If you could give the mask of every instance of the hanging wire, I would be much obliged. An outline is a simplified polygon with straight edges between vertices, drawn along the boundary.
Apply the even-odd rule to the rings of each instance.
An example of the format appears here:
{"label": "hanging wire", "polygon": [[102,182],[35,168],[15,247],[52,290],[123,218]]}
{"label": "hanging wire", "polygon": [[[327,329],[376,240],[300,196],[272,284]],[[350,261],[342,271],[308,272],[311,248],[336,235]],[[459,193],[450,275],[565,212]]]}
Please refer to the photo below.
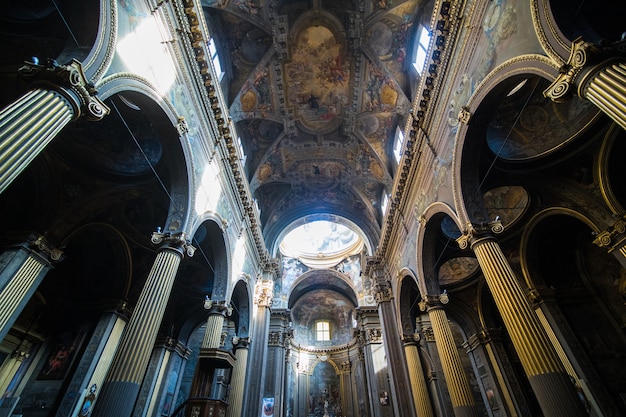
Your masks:
{"label": "hanging wire", "polygon": [[[150,168],[161,187],[166,194],[171,204],[178,209],[182,210],[176,203],[156,170],[154,166],[141,146],[138,140],[132,131],[129,125],[121,113],[114,101],[112,99],[111,103],[113,108],[128,132]],[[209,260],[198,241],[193,236],[192,240],[196,248],[202,255],[202,256],[213,273],[216,277],[216,272],[212,264]]]}
{"label": "hanging wire", "polygon": [[480,191],[484,183],[489,175],[506,144],[513,130],[519,121],[522,114],[533,96],[534,93],[539,82],[535,82],[533,87],[530,93],[524,103],[521,109],[517,115],[513,123],[498,150],[485,174],[479,184],[476,190],[476,196]]}
{"label": "hanging wire", "polygon": [[76,45],[77,46],[81,46],[80,45],[76,37],[70,27],[68,23],[60,9],[56,1],[57,0],[52,0],[52,2],[62,20],[73,39]]}

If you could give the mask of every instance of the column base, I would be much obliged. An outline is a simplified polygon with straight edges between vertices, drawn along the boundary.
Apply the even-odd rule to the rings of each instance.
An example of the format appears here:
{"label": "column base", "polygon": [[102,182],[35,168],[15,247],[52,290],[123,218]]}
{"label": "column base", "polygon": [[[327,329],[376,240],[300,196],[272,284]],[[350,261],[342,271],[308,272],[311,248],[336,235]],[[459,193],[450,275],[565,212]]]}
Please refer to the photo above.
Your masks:
{"label": "column base", "polygon": [[545,416],[546,417],[581,417],[588,416],[581,398],[577,394],[574,386],[570,379],[569,375],[561,373],[546,374],[536,375],[528,378],[534,392]]}
{"label": "column base", "polygon": [[138,397],[140,385],[132,382],[118,381],[110,381],[106,382],[97,398],[94,411],[91,417],[109,417],[113,416],[120,417],[130,417],[133,411],[135,403]]}

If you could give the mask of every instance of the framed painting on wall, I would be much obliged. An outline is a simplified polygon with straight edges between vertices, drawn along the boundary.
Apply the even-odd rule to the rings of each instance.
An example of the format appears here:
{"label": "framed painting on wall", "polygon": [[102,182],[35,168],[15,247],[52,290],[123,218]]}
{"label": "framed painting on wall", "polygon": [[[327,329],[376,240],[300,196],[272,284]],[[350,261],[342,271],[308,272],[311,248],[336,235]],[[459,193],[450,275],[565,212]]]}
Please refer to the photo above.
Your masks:
{"label": "framed painting on wall", "polygon": [[70,369],[85,338],[87,330],[81,327],[77,330],[73,330],[61,332],[54,341],[50,352],[46,359],[37,379],[42,380],[55,380],[64,379]]}

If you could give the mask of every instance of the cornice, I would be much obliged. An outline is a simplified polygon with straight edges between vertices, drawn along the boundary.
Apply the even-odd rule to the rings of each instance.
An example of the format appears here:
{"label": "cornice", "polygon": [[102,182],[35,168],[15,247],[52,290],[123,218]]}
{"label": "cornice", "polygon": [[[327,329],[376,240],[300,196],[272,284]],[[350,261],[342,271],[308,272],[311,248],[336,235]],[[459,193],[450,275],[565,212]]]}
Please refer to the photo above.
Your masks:
{"label": "cornice", "polygon": [[214,122],[216,129],[216,135],[215,146],[221,154],[224,164],[225,172],[234,198],[243,218],[247,220],[248,228],[255,245],[257,257],[261,264],[269,264],[269,254],[266,248],[261,231],[259,218],[253,203],[250,190],[245,176],[231,128],[231,122],[228,113],[228,108],[222,95],[210,59],[210,54],[207,48],[206,27],[203,18],[202,5],[193,0],[184,0],[182,3],[184,7],[184,15],[187,21],[189,32],[187,33],[197,65],[195,69],[199,74],[206,94],[205,99],[209,101],[207,114]]}
{"label": "cornice", "polygon": [[391,239],[400,235],[398,228],[402,226],[399,221],[400,213],[405,212],[410,200],[409,185],[415,183],[416,172],[423,153],[427,147],[433,153],[434,148],[424,130],[425,121],[431,117],[431,113],[442,83],[442,76],[447,58],[452,49],[450,45],[458,32],[460,7],[457,2],[445,1],[437,1],[432,18],[433,36],[429,50],[430,57],[425,66],[425,71],[420,81],[417,95],[413,107],[412,115],[409,119],[410,124],[403,150],[403,156],[400,162],[395,179],[389,206],[381,234],[381,238],[376,257],[385,258],[391,249]]}

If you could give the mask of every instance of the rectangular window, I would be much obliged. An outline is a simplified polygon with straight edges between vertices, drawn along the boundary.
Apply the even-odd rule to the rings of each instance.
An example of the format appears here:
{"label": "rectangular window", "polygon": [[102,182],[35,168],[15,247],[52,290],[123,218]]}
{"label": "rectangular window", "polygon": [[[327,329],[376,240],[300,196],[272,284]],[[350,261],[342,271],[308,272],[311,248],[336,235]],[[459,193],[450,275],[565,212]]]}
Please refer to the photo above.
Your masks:
{"label": "rectangular window", "polygon": [[217,51],[217,47],[216,47],[214,38],[211,38],[208,43],[209,53],[210,53],[212,62],[217,75],[218,75],[218,79],[220,82],[222,78],[224,74],[222,70],[221,65]]}
{"label": "rectangular window", "polygon": [[427,28],[422,26],[418,36],[416,50],[416,54],[414,62],[414,66],[417,72],[421,75],[423,71],[426,61],[426,54],[428,50],[430,41],[430,32]]}
{"label": "rectangular window", "polygon": [[329,322],[327,321],[317,321],[316,324],[316,340],[319,341],[330,341],[330,329]]}
{"label": "rectangular window", "polygon": [[394,147],[393,151],[397,164],[401,160],[402,156],[402,149],[404,141],[404,136],[403,132],[400,128],[399,125],[396,129],[396,134],[394,140]]}

